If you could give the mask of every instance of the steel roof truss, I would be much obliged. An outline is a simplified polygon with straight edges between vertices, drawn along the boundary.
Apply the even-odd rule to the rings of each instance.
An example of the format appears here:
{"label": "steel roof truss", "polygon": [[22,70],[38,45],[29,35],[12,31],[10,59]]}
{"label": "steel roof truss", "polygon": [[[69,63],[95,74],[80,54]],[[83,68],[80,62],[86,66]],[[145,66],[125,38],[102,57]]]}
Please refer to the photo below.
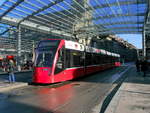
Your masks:
{"label": "steel roof truss", "polygon": [[12,7],[11,7],[1,15],[0,14],[0,19],[6,15],[15,8],[17,7],[15,6],[17,6],[23,2],[25,1],[23,0],[18,0],[15,4],[14,3]]}

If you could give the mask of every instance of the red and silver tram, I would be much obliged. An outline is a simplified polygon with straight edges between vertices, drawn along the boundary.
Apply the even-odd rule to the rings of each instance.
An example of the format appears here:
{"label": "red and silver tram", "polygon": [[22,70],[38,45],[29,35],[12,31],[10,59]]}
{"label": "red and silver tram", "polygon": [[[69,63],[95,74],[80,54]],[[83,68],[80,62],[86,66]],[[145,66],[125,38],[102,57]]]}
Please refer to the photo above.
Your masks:
{"label": "red and silver tram", "polygon": [[33,77],[33,83],[41,83],[46,84],[53,83],[70,80],[79,77],[83,76],[106,69],[111,68],[116,66],[120,66],[120,64],[119,59],[120,55],[106,51],[102,49],[98,49],[86,46],[83,45],[76,42],[64,40],[62,39],[49,39],[47,40],[43,40],[39,42],[38,46],[35,50],[34,70]]}

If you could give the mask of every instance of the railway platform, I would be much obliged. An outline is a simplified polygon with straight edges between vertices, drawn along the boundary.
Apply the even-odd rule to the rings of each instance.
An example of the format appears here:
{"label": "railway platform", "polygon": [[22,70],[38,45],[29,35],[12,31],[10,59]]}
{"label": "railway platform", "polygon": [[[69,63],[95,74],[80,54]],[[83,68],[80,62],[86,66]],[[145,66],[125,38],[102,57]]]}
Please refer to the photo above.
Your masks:
{"label": "railway platform", "polygon": [[143,77],[143,73],[141,72],[136,72],[135,67],[133,71],[132,69],[132,72],[128,73],[129,74],[127,78],[123,82],[121,86],[117,92],[112,99],[107,108],[105,111],[105,113],[150,113],[150,72],[149,74],[148,72],[146,77]]}
{"label": "railway platform", "polygon": [[9,81],[0,81],[0,93],[3,92],[11,90],[15,88],[18,88],[23,87],[28,85],[28,83],[19,82],[11,83],[7,82]]}
{"label": "railway platform", "polygon": [[16,82],[14,83],[9,83],[8,78],[8,73],[2,72],[0,74],[0,93],[3,92],[11,90],[17,88],[23,87],[28,85],[29,78],[31,78],[31,73],[30,75],[31,71],[22,71],[20,72],[15,72],[15,74]]}

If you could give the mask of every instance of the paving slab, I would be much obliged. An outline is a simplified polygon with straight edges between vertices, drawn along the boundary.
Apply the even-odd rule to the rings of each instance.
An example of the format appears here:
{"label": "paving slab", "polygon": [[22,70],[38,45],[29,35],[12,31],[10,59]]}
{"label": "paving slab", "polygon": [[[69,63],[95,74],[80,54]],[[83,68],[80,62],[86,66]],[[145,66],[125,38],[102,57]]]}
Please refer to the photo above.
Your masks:
{"label": "paving slab", "polygon": [[142,73],[138,73],[134,70],[129,76],[123,83],[113,98],[106,110],[105,113],[150,113],[150,78],[149,74],[145,77],[141,76],[144,74]]}

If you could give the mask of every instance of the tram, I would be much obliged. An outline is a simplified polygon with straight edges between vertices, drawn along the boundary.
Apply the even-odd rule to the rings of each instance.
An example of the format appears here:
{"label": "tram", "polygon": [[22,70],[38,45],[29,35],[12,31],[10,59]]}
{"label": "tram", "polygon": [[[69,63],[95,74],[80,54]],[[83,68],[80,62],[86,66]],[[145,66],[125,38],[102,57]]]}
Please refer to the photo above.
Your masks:
{"label": "tram", "polygon": [[80,77],[90,74],[113,67],[120,66],[120,62],[119,61],[120,55],[115,53],[112,53],[102,49],[98,49],[80,44],[76,42],[66,40],[62,39],[46,39],[48,40],[44,40],[40,41],[36,49],[35,48],[34,69],[32,81],[34,83],[38,83],[47,84],[60,82],[74,79]]}

